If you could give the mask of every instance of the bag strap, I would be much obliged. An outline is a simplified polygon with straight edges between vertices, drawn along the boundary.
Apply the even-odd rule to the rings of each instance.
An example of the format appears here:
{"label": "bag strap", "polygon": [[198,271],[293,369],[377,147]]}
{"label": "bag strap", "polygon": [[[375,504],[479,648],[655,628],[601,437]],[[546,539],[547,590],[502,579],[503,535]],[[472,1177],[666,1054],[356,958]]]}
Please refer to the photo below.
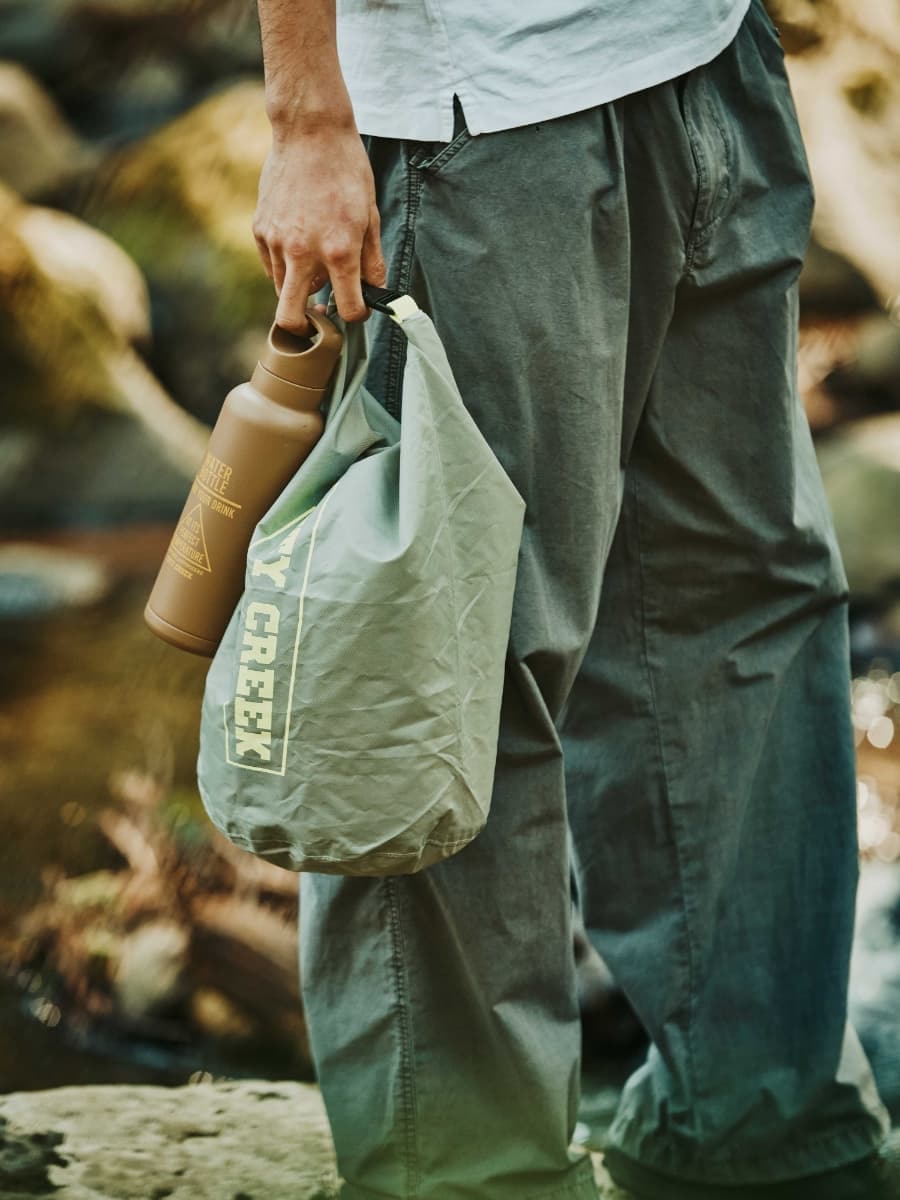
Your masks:
{"label": "bag strap", "polygon": [[362,281],[362,292],[364,300],[369,307],[387,315],[398,324],[402,323],[406,318],[420,311],[415,301],[408,295],[395,289],[377,287]]}

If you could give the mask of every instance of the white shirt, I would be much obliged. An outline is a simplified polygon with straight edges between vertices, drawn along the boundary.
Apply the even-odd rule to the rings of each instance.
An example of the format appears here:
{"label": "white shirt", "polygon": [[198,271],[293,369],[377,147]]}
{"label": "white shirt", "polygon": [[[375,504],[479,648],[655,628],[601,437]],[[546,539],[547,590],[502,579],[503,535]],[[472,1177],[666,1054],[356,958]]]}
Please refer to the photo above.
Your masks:
{"label": "white shirt", "polygon": [[338,0],[338,52],[361,134],[449,142],[453,129],[453,94],[459,95],[470,133],[475,134],[535,123],[592,107],[670,79],[714,58],[735,37],[750,0]]}

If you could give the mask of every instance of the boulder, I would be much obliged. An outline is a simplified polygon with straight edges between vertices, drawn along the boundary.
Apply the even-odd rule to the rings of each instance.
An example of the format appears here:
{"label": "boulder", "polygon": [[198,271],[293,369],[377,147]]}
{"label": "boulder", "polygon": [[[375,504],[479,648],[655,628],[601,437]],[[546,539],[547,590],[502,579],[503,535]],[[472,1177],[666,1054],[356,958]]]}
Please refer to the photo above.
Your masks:
{"label": "boulder", "polygon": [[857,904],[856,926],[850,985],[850,1016],[871,1061],[881,1095],[895,1120],[900,1119],[900,1029],[896,1016],[900,1008],[900,874],[895,863],[869,862],[862,868]]}
{"label": "boulder", "polygon": [[[0,1192],[6,1200],[15,1200],[26,1163],[32,1181],[39,1178],[41,1156],[45,1159],[44,1174],[59,1200],[144,1200],[161,1196],[179,1200],[323,1200],[337,1196],[337,1179],[329,1131],[319,1093],[314,1087],[293,1082],[203,1082],[172,1089],[144,1085],[77,1087],[14,1094],[0,1098],[0,1116],[9,1123],[4,1131],[7,1147],[20,1147],[18,1155],[9,1154],[17,1174],[3,1174],[4,1161],[0,1158]],[[45,1139],[45,1145],[35,1142],[36,1135]]]}
{"label": "boulder", "polygon": [[0,56],[23,64],[47,85],[85,136],[114,144],[141,136],[184,110],[227,77],[261,73],[262,58],[255,6],[223,0],[0,0]]}
{"label": "boulder", "polygon": [[877,307],[877,298],[865,277],[841,255],[823,246],[814,237],[810,242],[799,279],[800,307],[807,316],[812,313],[833,316],[845,316],[869,311]]}
{"label": "boulder", "polygon": [[154,347],[152,361],[157,373],[184,407],[211,423],[227,391],[252,372],[257,349],[272,318],[276,301],[271,283],[262,270],[252,231],[260,170],[271,139],[261,84],[254,81],[229,86],[149,137],[111,156],[80,205],[80,214],[107,233],[133,257],[148,278],[154,303]]}
{"label": "boulder", "polygon": [[870,411],[881,409],[900,409],[900,324],[886,314],[873,312],[860,321],[857,328],[855,353],[849,361],[835,368],[827,380],[829,391],[844,402],[853,400],[867,405]]}
{"label": "boulder", "polygon": [[835,520],[837,534],[852,591],[859,597],[883,595],[900,584],[900,540],[897,536],[897,514],[900,510],[900,413],[888,413],[845,425],[820,440],[817,447],[824,482]]}
{"label": "boulder", "polygon": [[6,542],[0,545],[0,619],[50,613],[59,609],[93,604],[107,593],[110,583],[108,574],[97,560],[90,556],[56,548],[21,542]]}
{"label": "boulder", "polygon": [[133,341],[146,339],[149,330],[148,299],[142,277],[129,256],[108,238],[73,217],[49,209],[33,208],[0,184],[0,356],[5,372],[5,416],[22,425],[61,425],[86,406],[128,412],[145,424],[169,459],[187,475],[193,474],[205,448],[208,430],[175,404],[134,349]]}
{"label": "boulder", "polygon": [[772,0],[771,9],[782,33],[791,83],[816,188],[815,232],[820,243],[840,253],[867,278],[881,300],[888,304],[900,289],[900,8],[886,0],[860,5],[850,0]]}
{"label": "boulder", "polygon": [[0,178],[13,189],[25,197],[34,197],[57,189],[85,166],[91,156],[82,145],[47,92],[25,69],[11,62],[0,62]]}
{"label": "boulder", "polygon": [[130,932],[123,940],[114,980],[114,990],[119,1007],[126,1018],[137,1018],[152,1014],[179,997],[184,987],[183,978],[187,964],[187,957],[190,935],[183,927],[170,920],[151,920]]}
{"label": "boulder", "polygon": [[[77,1087],[14,1093],[0,1098],[0,1192],[5,1200],[20,1200],[50,1192],[60,1200],[258,1200],[333,1200],[340,1192],[327,1119],[317,1087],[293,1082],[256,1080],[202,1081],[178,1088],[132,1085]],[[599,1154],[593,1157],[599,1200],[629,1200],[610,1181]]]}

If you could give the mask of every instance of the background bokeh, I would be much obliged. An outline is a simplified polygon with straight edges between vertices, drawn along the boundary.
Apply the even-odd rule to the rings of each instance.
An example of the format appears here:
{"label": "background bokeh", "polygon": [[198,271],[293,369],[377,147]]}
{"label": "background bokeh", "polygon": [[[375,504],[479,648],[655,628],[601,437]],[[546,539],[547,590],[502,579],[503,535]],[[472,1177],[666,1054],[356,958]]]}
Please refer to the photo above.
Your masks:
{"label": "background bokeh", "polygon": [[[218,408],[230,387],[248,377],[275,305],[250,232],[258,175],[268,145],[258,33],[252,7],[211,0],[0,0],[0,968],[0,1091],[125,1080],[171,1083],[222,1075],[312,1077],[296,977],[296,877],[230,847],[205,820],[194,781],[199,705],[207,663],[160,643],[143,627],[142,608]],[[816,232],[803,276],[800,379],[852,586],[853,713],[858,745],[862,877],[852,1010],[895,1118],[900,1112],[900,161],[900,9],[890,0],[773,0],[817,189]],[[640,1037],[608,977],[582,955],[585,1028],[595,1060],[633,1054]]]}

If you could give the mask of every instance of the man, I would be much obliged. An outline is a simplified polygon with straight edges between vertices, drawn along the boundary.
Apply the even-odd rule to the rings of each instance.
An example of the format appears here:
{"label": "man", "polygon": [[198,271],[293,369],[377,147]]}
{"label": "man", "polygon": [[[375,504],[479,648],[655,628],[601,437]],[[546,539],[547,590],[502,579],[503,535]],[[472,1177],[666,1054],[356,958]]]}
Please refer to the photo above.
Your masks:
{"label": "man", "polygon": [[[277,321],[302,331],[308,298],[329,280],[342,317],[366,318],[359,279],[408,291],[434,317],[466,404],[527,503],[510,642],[491,815],[484,833],[453,859],[414,876],[374,879],[302,878],[301,963],[311,1040],[348,1200],[575,1200],[596,1196],[589,1161],[570,1150],[579,1090],[579,1029],[572,949],[571,880],[586,928],[653,1039],[647,1062],[629,1079],[608,1138],[607,1167],[627,1193],[652,1200],[775,1197],[845,1200],[889,1193],[879,1148],[888,1122],[845,1008],[857,868],[853,740],[849,731],[845,580],[795,380],[797,277],[809,233],[812,192],[777,35],[759,0],[634,0],[627,4],[548,0],[346,0],[337,23],[330,0],[259,0],[273,145],[262,175],[254,235],[279,297]],[[404,355],[402,332],[376,317],[370,389],[398,412]]]}

